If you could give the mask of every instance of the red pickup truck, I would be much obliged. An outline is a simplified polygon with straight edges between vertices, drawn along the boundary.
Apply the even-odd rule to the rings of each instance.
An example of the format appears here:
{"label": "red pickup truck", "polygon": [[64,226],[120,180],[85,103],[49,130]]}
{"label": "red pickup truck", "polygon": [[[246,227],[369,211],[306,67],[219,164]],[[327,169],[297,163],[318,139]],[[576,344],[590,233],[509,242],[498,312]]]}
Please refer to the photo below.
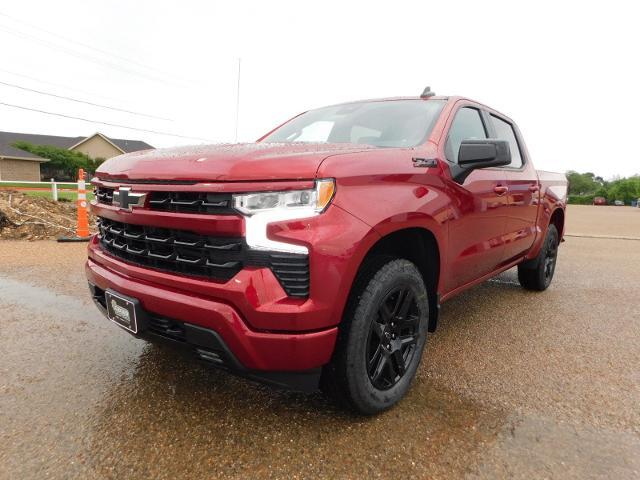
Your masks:
{"label": "red pickup truck", "polygon": [[428,333],[436,330],[440,304],[464,290],[516,265],[523,288],[544,291],[551,282],[564,229],[567,182],[564,175],[535,171],[516,123],[499,112],[467,98],[436,96],[428,89],[419,97],[372,100],[336,105],[301,113],[251,144],[197,146],[136,152],[109,159],[96,172],[93,208],[100,230],[90,241],[86,271],[93,299],[107,317],[137,337],[178,345],[204,362],[254,379],[304,390],[325,389],[362,413],[373,414],[393,406],[407,391],[421,359]]}

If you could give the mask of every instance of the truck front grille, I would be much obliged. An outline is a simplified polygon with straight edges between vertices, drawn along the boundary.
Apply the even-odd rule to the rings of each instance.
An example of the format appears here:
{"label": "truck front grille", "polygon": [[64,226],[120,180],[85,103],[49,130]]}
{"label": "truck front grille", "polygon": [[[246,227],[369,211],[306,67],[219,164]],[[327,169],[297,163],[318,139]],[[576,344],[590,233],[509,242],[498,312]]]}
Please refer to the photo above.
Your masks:
{"label": "truck front grille", "polygon": [[155,191],[150,193],[149,207],[153,210],[157,210],[181,213],[220,214],[238,214],[232,208],[232,199],[230,194],[220,193],[196,192],[171,192]]}
{"label": "truck front grille", "polygon": [[[149,200],[147,208],[157,211],[162,211],[178,213],[212,214],[219,215],[226,215],[239,214],[232,208],[232,195],[225,193],[195,192],[177,192],[153,191],[148,193]],[[94,187],[94,194],[98,203],[109,205],[113,205],[113,196],[114,188],[102,187]]]}
{"label": "truck front grille", "polygon": [[242,239],[236,238],[202,236],[191,232],[121,223],[100,217],[99,224],[100,242],[105,249],[113,255],[137,264],[185,274],[203,276],[225,280],[235,275],[243,267]]}
{"label": "truck front grille", "polygon": [[310,284],[308,255],[252,250],[247,246],[244,238],[220,237],[207,236],[187,231],[123,223],[100,217],[96,220],[99,229],[98,236],[102,248],[110,254],[133,264],[188,275],[226,281],[233,277],[245,266],[267,267],[271,269],[288,295],[295,297],[308,297]]}
{"label": "truck front grille", "polygon": [[113,196],[114,188],[98,187],[94,188],[94,194],[97,201],[104,204],[108,205],[112,205],[113,201]]}

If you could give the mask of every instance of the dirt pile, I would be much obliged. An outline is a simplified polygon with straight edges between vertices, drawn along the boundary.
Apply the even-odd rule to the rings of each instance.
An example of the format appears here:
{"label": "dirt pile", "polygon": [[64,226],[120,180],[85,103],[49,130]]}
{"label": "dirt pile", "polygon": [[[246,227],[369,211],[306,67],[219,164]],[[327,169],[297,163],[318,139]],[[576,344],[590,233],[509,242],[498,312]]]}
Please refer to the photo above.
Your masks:
{"label": "dirt pile", "polygon": [[[26,195],[16,191],[0,191],[0,239],[16,239],[35,240],[55,238],[59,236],[74,235],[76,226],[76,205],[72,202],[54,202],[45,198]],[[89,214],[90,231],[95,232],[95,221]]]}

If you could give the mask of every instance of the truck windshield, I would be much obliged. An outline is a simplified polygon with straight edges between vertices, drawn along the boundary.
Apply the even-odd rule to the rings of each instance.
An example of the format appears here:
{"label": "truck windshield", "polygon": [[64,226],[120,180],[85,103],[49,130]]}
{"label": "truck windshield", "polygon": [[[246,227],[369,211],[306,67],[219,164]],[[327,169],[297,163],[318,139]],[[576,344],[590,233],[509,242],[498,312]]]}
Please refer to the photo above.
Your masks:
{"label": "truck windshield", "polygon": [[437,99],[421,100],[399,100],[360,102],[322,108],[306,112],[291,120],[274,131],[261,141],[265,142],[280,143],[298,142],[321,143],[345,143],[364,144],[380,147],[413,147],[425,142],[446,101]]}

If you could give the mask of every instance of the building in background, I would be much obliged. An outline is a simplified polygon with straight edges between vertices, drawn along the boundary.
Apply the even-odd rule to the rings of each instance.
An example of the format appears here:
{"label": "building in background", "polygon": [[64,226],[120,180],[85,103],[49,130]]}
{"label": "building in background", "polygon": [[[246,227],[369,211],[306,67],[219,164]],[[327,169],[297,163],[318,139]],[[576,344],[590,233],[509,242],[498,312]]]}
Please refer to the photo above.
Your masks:
{"label": "building in background", "polygon": [[121,154],[154,148],[145,142],[139,140],[117,139],[110,138],[100,133],[96,133],[88,137],[69,137],[9,132],[0,132],[0,180],[19,181],[41,181],[40,165],[48,160],[12,146],[16,142],[22,141],[37,145],[47,145],[83,153],[94,159],[107,159]]}

